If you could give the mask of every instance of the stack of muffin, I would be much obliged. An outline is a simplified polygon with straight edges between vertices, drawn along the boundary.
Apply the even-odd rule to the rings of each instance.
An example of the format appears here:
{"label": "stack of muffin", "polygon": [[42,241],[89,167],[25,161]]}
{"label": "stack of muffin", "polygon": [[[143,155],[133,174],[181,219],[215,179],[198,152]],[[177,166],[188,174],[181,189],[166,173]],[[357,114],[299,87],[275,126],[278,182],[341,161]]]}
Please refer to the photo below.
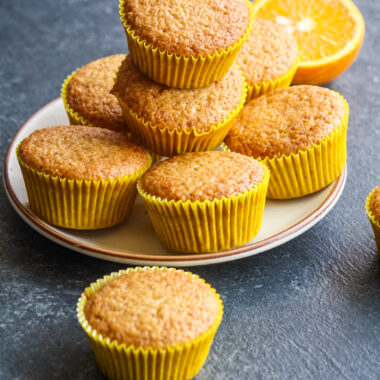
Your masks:
{"label": "stack of muffin", "polygon": [[[170,250],[197,253],[224,250],[246,243],[256,235],[260,229],[266,198],[287,199],[307,195],[327,186],[341,174],[346,161],[346,133],[348,118],[348,105],[340,95],[330,90],[314,86],[297,86],[288,88],[297,69],[298,43],[286,29],[269,21],[254,17],[252,4],[246,0],[188,1],[120,0],[121,21],[126,33],[130,54],[109,56],[90,63],[69,76],[63,84],[62,97],[72,126],[59,126],[37,131],[23,141],[18,148],[18,156],[25,180],[30,206],[38,216],[50,223],[67,228],[92,229],[109,227],[125,220],[132,208],[137,188],[143,199],[155,230],[162,243]],[[171,156],[149,168],[155,160],[162,156]],[[223,142],[224,152],[213,150]]]}
{"label": "stack of muffin", "polygon": [[[120,0],[120,15],[127,37],[130,54],[106,57],[90,63],[69,76],[63,84],[62,96],[71,126],[59,126],[38,130],[22,141],[17,150],[31,209],[46,222],[66,228],[91,229],[110,227],[125,220],[131,212],[138,188],[159,239],[173,251],[199,253],[229,249],[252,239],[260,229],[266,198],[285,199],[300,197],[320,190],[340,176],[346,161],[346,135],[348,119],[348,104],[340,95],[326,88],[304,85],[289,87],[297,69],[298,49],[296,40],[281,26],[254,17],[252,4],[245,0]],[[107,377],[117,379],[188,379],[197,374],[207,356],[212,340],[222,318],[223,305],[215,290],[191,273],[157,267],[123,271],[106,276],[87,288],[78,302],[77,315],[82,326],[90,338],[99,367]],[[367,210],[379,244],[380,188],[368,197]],[[163,156],[170,156],[151,166],[155,160]],[[221,143],[225,151],[213,151]]]}

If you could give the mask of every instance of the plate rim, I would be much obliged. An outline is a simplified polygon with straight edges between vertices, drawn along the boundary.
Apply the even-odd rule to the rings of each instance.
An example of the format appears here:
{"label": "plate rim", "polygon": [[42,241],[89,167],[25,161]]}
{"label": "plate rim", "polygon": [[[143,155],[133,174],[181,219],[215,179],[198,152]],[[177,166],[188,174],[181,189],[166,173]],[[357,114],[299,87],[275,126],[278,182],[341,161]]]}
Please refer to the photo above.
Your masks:
{"label": "plate rim", "polygon": [[[15,148],[16,141],[23,130],[41,113],[62,99],[60,97],[51,101],[37,111],[24,122],[12,139],[6,152],[3,169],[3,177],[4,185],[8,199],[15,210],[25,222],[42,235],[58,244],[82,253],[104,259],[114,261],[123,260],[123,262],[141,262],[145,263],[152,262],[178,263],[184,265],[188,264],[199,265],[210,260],[217,260],[226,259],[223,261],[230,261],[232,257],[246,253],[248,256],[260,253],[273,248],[295,238],[313,226],[329,212],[338,200],[344,188],[347,172],[346,165],[339,177],[335,180],[334,185],[325,200],[312,212],[304,218],[293,225],[276,234],[261,241],[238,247],[225,251],[197,254],[182,254],[174,253],[171,255],[152,255],[131,253],[97,247],[93,245],[84,243],[66,236],[57,231],[44,222],[20,202],[14,191],[9,178],[9,165],[10,157]],[[247,257],[241,257],[236,257],[236,259]]]}

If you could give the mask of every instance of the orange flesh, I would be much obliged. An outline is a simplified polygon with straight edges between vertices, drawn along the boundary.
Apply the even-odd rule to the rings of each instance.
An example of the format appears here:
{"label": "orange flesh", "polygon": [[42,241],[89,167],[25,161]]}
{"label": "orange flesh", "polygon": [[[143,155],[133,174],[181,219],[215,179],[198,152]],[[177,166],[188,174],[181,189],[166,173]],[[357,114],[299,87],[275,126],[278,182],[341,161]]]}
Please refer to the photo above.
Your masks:
{"label": "orange flesh", "polygon": [[308,1],[280,0],[272,0],[270,3],[270,9],[262,8],[258,11],[258,16],[271,20],[288,27],[293,32],[297,39],[300,47],[302,61],[314,61],[334,54],[340,51],[356,35],[358,26],[346,6],[337,0],[329,1],[325,0],[312,2]]}

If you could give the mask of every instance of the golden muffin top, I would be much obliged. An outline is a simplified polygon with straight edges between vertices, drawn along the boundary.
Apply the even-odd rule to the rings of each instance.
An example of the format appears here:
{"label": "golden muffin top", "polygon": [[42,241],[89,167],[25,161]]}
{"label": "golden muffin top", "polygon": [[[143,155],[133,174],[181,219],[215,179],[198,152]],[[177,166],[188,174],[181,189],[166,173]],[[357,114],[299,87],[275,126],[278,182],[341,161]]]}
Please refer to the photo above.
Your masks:
{"label": "golden muffin top", "polygon": [[372,195],[370,203],[370,210],[374,216],[376,220],[376,221],[380,223],[380,185],[376,187]]}
{"label": "golden muffin top", "polygon": [[169,270],[147,270],[132,272],[111,280],[89,298],[85,306],[85,316],[91,327],[103,336],[118,342],[145,348],[150,347],[156,348],[172,346],[190,341],[205,333],[216,321],[220,308],[216,294],[204,281],[192,275],[177,271]]}
{"label": "golden muffin top", "polygon": [[254,22],[252,30],[247,40],[239,51],[236,62],[243,72],[248,84],[252,86],[255,84],[275,79],[287,73],[296,62],[298,58],[298,47],[297,40],[288,32],[286,28],[270,21],[256,17]]}
{"label": "golden muffin top", "polygon": [[263,166],[258,162],[249,157],[237,153],[231,152],[207,151],[208,152],[188,153],[173,157],[169,159],[162,161],[148,170],[142,178],[142,189],[149,194],[163,199],[180,201],[203,201],[207,199],[212,200],[217,198],[228,197],[242,193],[252,188],[264,179],[265,172]]}
{"label": "golden muffin top", "polygon": [[129,56],[123,61],[118,73],[116,82],[112,92],[119,97],[126,107],[141,117],[146,121],[150,121],[155,126],[166,127],[170,130],[187,130],[194,129],[199,132],[208,131],[212,125],[222,121],[240,104],[246,85],[240,70],[234,65],[224,78],[206,87],[193,89],[182,89],[170,88],[164,85],[153,82],[138,71]]}
{"label": "golden muffin top", "polygon": [[346,112],[346,108],[343,99],[335,92],[324,87],[301,85],[271,92],[250,101],[236,118],[230,131],[226,138],[225,142],[231,150],[257,158],[261,158],[288,155],[308,148],[324,139],[341,124]]}
{"label": "golden muffin top", "polygon": [[212,54],[217,51],[228,48],[240,39],[245,33],[249,24],[249,8],[245,0],[204,0],[200,1],[194,0],[124,0],[123,5],[126,16],[126,21],[140,38],[153,46],[166,51],[187,56],[194,55],[194,56]]}
{"label": "golden muffin top", "polygon": [[123,115],[122,110],[115,96],[110,93],[114,83],[114,79],[118,68],[126,55],[112,55],[89,63],[78,70],[67,85],[67,102],[71,108],[86,120],[96,126],[114,130],[125,131],[127,128]]}
{"label": "golden muffin top", "polygon": [[150,157],[141,147],[129,141],[123,133],[102,128],[83,126],[56,126],[35,131],[21,142],[19,149],[19,156],[24,163],[41,172],[54,176],[71,179],[92,179],[96,180],[117,178],[132,174],[148,165]]}

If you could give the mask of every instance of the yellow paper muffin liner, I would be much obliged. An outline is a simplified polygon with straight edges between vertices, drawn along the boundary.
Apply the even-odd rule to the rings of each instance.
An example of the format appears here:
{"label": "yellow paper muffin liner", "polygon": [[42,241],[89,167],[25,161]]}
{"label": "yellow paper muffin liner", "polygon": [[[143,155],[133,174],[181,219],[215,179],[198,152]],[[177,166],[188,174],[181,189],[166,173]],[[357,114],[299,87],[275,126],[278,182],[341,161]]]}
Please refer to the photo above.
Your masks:
{"label": "yellow paper muffin liner", "polygon": [[278,89],[283,89],[289,87],[298,68],[299,60],[297,60],[295,64],[290,68],[290,70],[279,77],[272,80],[265,81],[260,83],[256,83],[252,86],[248,84],[247,87],[247,94],[246,103],[255,98]]}
{"label": "yellow paper muffin liner", "polygon": [[374,232],[375,239],[377,247],[378,252],[380,255],[380,223],[375,217],[375,216],[372,212],[370,206],[371,200],[375,190],[374,188],[373,190],[369,195],[367,198],[366,203],[366,212]]}
{"label": "yellow paper muffin liner", "polygon": [[235,118],[243,108],[247,93],[246,82],[244,78],[244,87],[241,99],[239,103],[225,119],[216,124],[210,125],[210,128],[204,132],[198,132],[193,128],[188,130],[186,129],[179,130],[175,128],[171,130],[166,126],[163,127],[155,125],[141,117],[129,108],[119,94],[115,94],[123,110],[125,118],[132,135],[132,139],[157,155],[166,156],[171,156],[189,152],[197,152],[211,150],[215,149],[224,139],[229,131]]}
{"label": "yellow paper muffin liner", "polygon": [[187,253],[194,253],[213,252],[230,249],[244,244],[254,238],[260,230],[262,221],[268,184],[270,175],[269,170],[264,166],[265,173],[262,181],[251,189],[239,194],[219,199],[199,201],[178,201],[163,199],[149,194],[143,189],[141,180],[138,181],[137,186],[140,195],[144,201],[145,207],[151,219],[155,232],[165,247],[173,251]]}
{"label": "yellow paper muffin liner", "polygon": [[124,220],[130,215],[136,196],[136,182],[151,165],[151,156],[147,153],[148,158],[147,165],[132,175],[121,177],[116,179],[100,180],[68,179],[50,175],[36,170],[23,162],[20,156],[18,145],[16,154],[23,175],[30,207],[36,215],[50,224],[66,228],[77,229],[97,229],[114,226]]}
{"label": "yellow paper muffin liner", "polygon": [[[191,379],[198,373],[207,357],[212,341],[223,317],[223,305],[219,295],[213,288],[197,275],[172,268],[146,267],[138,267],[112,273],[93,283],[84,292],[77,303],[77,317],[81,326],[89,337],[95,356],[98,365],[103,374],[109,379],[126,380],[180,380]],[[104,337],[89,325],[84,313],[84,308],[89,297],[105,285],[110,280],[131,272],[146,270],[163,270],[178,271],[199,279],[207,285],[216,296],[219,306],[219,311],[214,323],[208,330],[198,337],[188,342],[164,348],[143,348],[116,342]]]}
{"label": "yellow paper muffin liner", "polygon": [[129,50],[133,61],[142,73],[154,81],[171,87],[182,88],[193,88],[204,87],[222,78],[233,64],[237,53],[247,38],[252,29],[253,23],[253,8],[248,0],[246,0],[249,8],[249,25],[244,35],[232,45],[225,49],[222,49],[212,54],[195,56],[191,56],[177,55],[155,47],[139,37],[128,23],[124,6],[124,0],[120,0],[119,7],[121,20],[127,37]]}
{"label": "yellow paper muffin liner", "polygon": [[[343,102],[345,109],[345,113],[339,126],[323,140],[319,144],[314,144],[305,150],[301,150],[294,154],[278,156],[271,158],[255,158],[263,163],[269,168],[271,175],[268,190],[267,197],[273,199],[288,199],[300,197],[309,194],[313,193],[325,187],[338,178],[345,166],[347,154],[346,151],[346,138],[349,112],[349,108],[347,102],[341,95],[337,93]],[[221,145],[224,150],[231,150],[225,142]]]}

